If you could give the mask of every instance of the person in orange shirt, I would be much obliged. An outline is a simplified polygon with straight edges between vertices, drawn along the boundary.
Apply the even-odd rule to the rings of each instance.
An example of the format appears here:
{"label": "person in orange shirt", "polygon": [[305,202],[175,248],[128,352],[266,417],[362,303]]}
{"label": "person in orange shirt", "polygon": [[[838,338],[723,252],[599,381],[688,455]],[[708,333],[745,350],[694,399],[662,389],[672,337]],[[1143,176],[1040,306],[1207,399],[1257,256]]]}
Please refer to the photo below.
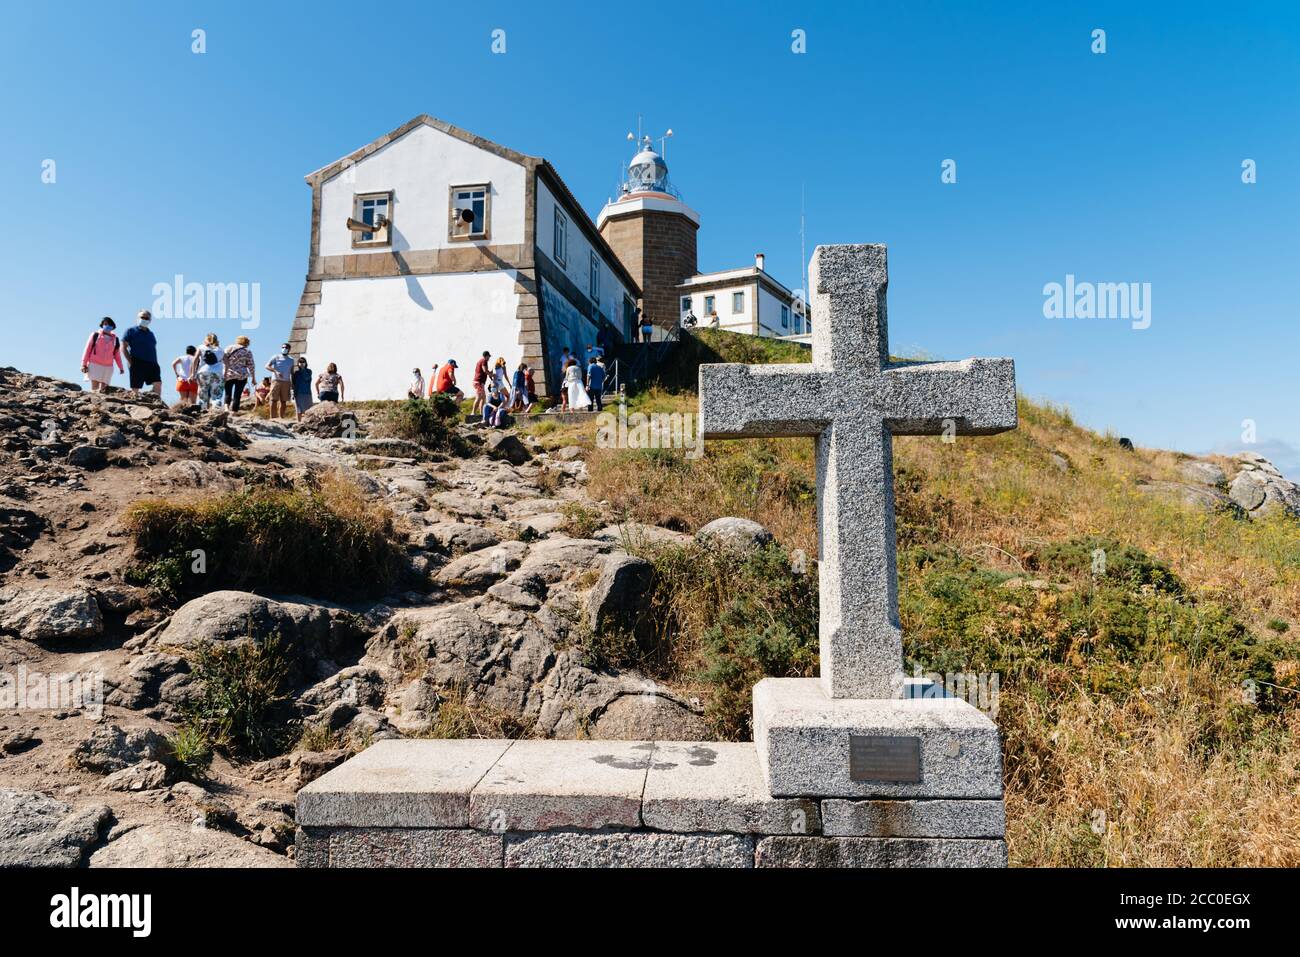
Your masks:
{"label": "person in orange shirt", "polygon": [[436,392],[453,396],[457,402],[463,401],[465,397],[462,391],[456,386],[455,371],[457,364],[454,359],[450,359],[438,370]]}

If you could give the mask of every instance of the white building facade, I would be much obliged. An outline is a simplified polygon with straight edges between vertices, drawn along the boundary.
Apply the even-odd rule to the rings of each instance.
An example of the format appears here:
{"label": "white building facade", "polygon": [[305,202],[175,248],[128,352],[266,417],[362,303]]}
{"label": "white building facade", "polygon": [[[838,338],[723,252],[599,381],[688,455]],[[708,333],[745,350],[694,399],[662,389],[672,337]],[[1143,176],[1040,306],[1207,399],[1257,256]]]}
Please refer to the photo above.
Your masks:
{"label": "white building facade", "polygon": [[698,326],[769,337],[801,337],[807,335],[806,308],[802,299],[766,272],[761,254],[753,267],[693,275],[677,287],[681,316],[694,315]]}
{"label": "white building facade", "polygon": [[632,337],[632,321],[641,290],[554,169],[546,160],[516,152],[423,114],[364,147],[306,177],[313,196],[309,267],[290,341],[294,354],[305,354],[317,373],[334,361],[345,380],[349,400],[404,398],[412,370],[457,360],[460,386],[468,392],[473,364],[484,350],[505,358],[511,371],[522,361],[532,366],[539,394],[557,390],[563,347],[579,353],[598,340],[608,348]]}

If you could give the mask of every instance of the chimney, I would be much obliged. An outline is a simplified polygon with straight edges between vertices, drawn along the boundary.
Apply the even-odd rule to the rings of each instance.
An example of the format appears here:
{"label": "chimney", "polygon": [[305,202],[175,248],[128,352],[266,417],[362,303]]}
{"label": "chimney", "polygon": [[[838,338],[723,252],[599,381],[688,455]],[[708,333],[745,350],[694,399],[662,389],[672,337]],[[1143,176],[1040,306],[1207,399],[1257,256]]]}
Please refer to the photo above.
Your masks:
{"label": "chimney", "polygon": [[760,271],[765,271],[765,255],[760,252],[755,255],[755,266]]}

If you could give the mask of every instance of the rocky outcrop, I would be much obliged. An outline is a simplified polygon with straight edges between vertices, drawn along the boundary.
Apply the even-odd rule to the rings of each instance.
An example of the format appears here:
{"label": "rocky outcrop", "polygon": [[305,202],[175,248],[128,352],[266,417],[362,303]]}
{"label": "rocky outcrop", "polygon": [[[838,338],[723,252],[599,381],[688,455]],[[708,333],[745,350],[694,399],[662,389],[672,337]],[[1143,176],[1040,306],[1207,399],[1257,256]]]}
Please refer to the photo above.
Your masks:
{"label": "rocky outcrop", "polygon": [[589,593],[586,606],[586,619],[589,628],[596,633],[610,628],[634,632],[639,622],[653,579],[654,566],[645,559],[624,554],[617,554],[606,557],[601,575]]}
{"label": "rocky outcrop", "polygon": [[30,588],[18,586],[10,586],[0,590],[0,629],[14,632],[23,638],[32,641],[66,640],[90,638],[100,634],[104,628],[103,616],[94,595],[84,588]]}
{"label": "rocky outcrop", "polygon": [[144,761],[166,762],[171,760],[165,737],[155,731],[147,728],[124,729],[115,724],[107,724],[96,728],[85,738],[75,746],[68,760],[72,766],[98,774],[112,774]]}
{"label": "rocky outcrop", "polygon": [[220,830],[169,822],[157,822],[132,828],[92,854],[89,860],[90,867],[159,867],[178,868],[185,867],[258,868],[291,867],[293,862],[286,857]]}
{"label": "rocky outcrop", "polygon": [[83,865],[88,850],[99,841],[102,833],[112,818],[108,806],[92,805],[76,810],[64,803],[36,792],[0,788],[0,868],[58,867],[63,869]]}
{"label": "rocky outcrop", "polygon": [[1232,501],[1248,515],[1252,516],[1282,513],[1300,517],[1300,486],[1284,478],[1276,467],[1266,459],[1254,453],[1242,452],[1235,456],[1239,469],[1227,491]]}

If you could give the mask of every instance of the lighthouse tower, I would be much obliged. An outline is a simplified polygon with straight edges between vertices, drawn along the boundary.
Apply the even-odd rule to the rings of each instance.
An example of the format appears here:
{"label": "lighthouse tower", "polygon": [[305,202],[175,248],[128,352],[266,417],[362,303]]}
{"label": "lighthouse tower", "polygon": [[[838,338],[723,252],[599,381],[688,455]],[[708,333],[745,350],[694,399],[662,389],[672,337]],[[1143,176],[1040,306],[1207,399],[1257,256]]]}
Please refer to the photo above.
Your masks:
{"label": "lighthouse tower", "polygon": [[651,139],[646,136],[628,166],[619,197],[607,203],[597,218],[598,230],[642,290],[642,310],[661,329],[671,328],[681,317],[677,287],[697,272],[697,231],[700,223],[699,214],[682,201],[679,192],[669,183],[667,163],[653,148]]}

